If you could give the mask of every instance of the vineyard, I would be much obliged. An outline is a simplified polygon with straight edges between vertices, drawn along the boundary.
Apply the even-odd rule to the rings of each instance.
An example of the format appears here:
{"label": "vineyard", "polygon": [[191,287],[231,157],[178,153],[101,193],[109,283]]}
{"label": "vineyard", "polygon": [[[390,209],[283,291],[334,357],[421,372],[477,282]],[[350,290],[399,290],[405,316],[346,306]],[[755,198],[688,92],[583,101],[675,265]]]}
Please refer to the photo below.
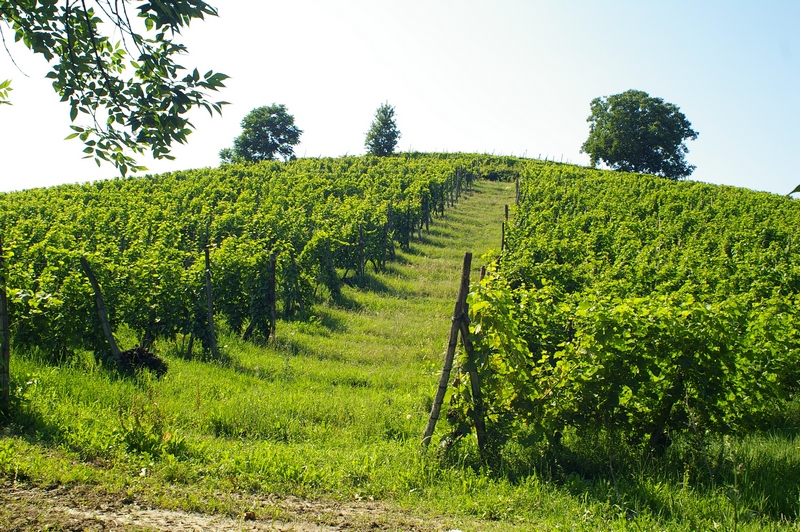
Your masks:
{"label": "vineyard", "polygon": [[[492,271],[475,290],[471,302],[479,363],[497,440],[547,438],[553,444],[571,430],[586,436],[604,432],[662,450],[674,434],[742,433],[781,425],[800,388],[800,256],[796,239],[800,221],[800,204],[787,198],[698,183],[675,183],[649,176],[602,172],[567,166],[532,164],[525,168],[519,208],[506,236],[507,249],[496,259]],[[464,389],[462,411],[469,407],[468,390]]]}
{"label": "vineyard", "polygon": [[[247,164],[0,195],[0,267],[8,297],[12,351],[11,398],[0,438],[0,479],[8,487],[88,486],[112,499],[127,498],[160,507],[280,522],[275,496],[382,502],[431,517],[412,526],[402,519],[383,528],[441,530],[443,526],[468,530],[595,529],[794,529],[799,515],[800,347],[800,203],[772,194],[517,158],[456,154],[403,154]],[[427,451],[420,446],[450,326],[462,339],[439,422]],[[474,268],[462,329],[450,318],[463,251],[473,251],[486,269],[480,280]],[[118,369],[110,338],[128,353]],[[0,527],[18,522],[0,511]],[[383,523],[363,522],[364,531]]]}
{"label": "vineyard", "polygon": [[[53,188],[0,196],[0,230],[5,242],[10,313],[15,316],[14,345],[40,349],[56,360],[64,360],[78,349],[87,349],[101,355],[110,351],[95,310],[93,292],[80,261],[83,256],[97,276],[113,327],[128,326],[140,336],[144,349],[155,339],[188,338],[187,349],[192,352],[194,338],[200,339],[204,352],[214,354],[204,278],[208,269],[213,277],[214,309],[227,325],[246,339],[268,340],[277,312],[289,319],[318,297],[320,289],[336,299],[343,283],[364,272],[367,265],[381,272],[398,247],[407,249],[411,237],[443,212],[473,180],[474,159],[453,157],[421,158],[410,156],[383,161],[373,158],[320,159],[252,166],[230,165],[217,169]],[[209,264],[202,259],[208,250]]]}

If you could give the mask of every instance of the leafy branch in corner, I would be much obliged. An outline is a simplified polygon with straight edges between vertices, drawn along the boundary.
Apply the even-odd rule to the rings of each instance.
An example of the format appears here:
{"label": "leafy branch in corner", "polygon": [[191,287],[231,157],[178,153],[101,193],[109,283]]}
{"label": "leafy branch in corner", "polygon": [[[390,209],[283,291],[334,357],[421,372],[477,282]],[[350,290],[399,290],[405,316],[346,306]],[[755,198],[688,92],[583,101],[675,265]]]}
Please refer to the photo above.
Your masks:
{"label": "leafy branch in corner", "polygon": [[[94,159],[99,166],[104,161],[110,162],[123,173],[145,170],[133,157],[149,150],[155,159],[174,159],[170,153],[174,142],[184,144],[193,127],[187,116],[194,107],[205,108],[210,114],[219,113],[226,102],[210,100],[209,92],[221,89],[228,76],[211,70],[202,75],[196,68],[189,72],[174,59],[188,50],[172,39],[193,20],[217,15],[216,9],[201,0],[159,0],[141,4],[133,21],[130,17],[124,0],[66,0],[60,4],[54,0],[36,1],[0,0],[0,21],[4,22],[14,31],[14,40],[22,43],[33,52],[44,56],[52,66],[47,75],[61,100],[69,104],[71,121],[76,122],[80,116],[88,117],[88,123],[71,125],[72,133],[66,139],[79,138],[84,144],[85,157]],[[0,81],[0,104],[9,103],[10,80]],[[109,22],[122,38],[115,42],[101,30]],[[136,24],[143,24],[144,31],[137,31]]]}

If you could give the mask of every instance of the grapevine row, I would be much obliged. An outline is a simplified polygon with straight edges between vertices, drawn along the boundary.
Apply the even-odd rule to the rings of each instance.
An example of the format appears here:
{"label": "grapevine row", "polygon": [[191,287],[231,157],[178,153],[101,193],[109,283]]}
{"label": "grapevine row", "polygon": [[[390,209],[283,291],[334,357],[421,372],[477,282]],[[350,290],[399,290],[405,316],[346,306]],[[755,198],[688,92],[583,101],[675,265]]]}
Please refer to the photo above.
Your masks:
{"label": "grapevine row", "polygon": [[[521,199],[506,238],[506,247],[482,282],[474,287],[469,301],[475,348],[488,420],[498,446],[512,438],[522,442],[547,441],[557,445],[565,433],[589,434],[604,432],[663,448],[675,433],[740,432],[781,423],[781,410],[800,393],[800,251],[797,240],[800,223],[800,203],[788,198],[728,187],[530,161],[518,165],[522,178]],[[466,431],[472,400],[464,377],[450,416],[458,432]]]}
{"label": "grapevine row", "polygon": [[191,335],[208,348],[209,334],[204,291],[204,249],[210,248],[215,306],[232,330],[252,338],[269,336],[269,256],[276,255],[276,305],[283,316],[292,316],[320,295],[338,296],[342,283],[350,276],[363,273],[366,264],[380,271],[399,247],[409,247],[412,236],[446,208],[476,175],[475,158],[454,155],[424,156],[409,154],[390,158],[353,157],[242,165],[42,189],[0,195],[0,234],[4,236],[13,342],[16,346],[36,348],[58,360],[82,348],[101,353],[108,350],[94,308],[91,287],[79,264],[81,256],[88,260],[100,281],[114,327],[128,326],[145,340]]}

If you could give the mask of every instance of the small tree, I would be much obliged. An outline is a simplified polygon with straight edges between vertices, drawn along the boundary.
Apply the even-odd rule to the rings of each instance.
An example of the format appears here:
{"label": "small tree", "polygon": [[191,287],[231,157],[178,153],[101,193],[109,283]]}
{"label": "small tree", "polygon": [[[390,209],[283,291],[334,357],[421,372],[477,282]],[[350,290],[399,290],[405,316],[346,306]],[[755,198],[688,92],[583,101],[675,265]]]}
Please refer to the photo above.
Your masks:
{"label": "small tree", "polygon": [[369,131],[366,136],[365,145],[369,154],[380,156],[386,156],[392,154],[401,135],[397,127],[394,117],[394,108],[386,102],[377,108],[375,119],[372,123]]}
{"label": "small tree", "polygon": [[235,139],[233,148],[226,148],[220,151],[219,155],[223,163],[228,163],[241,160],[253,162],[275,159],[278,154],[286,161],[293,156],[293,146],[299,143],[300,135],[304,132],[295,125],[293,116],[288,113],[285,105],[273,104],[253,109],[241,122],[243,130],[240,136]]}
{"label": "small tree", "polygon": [[676,180],[690,175],[696,167],[685,162],[684,155],[689,152],[684,143],[686,139],[695,140],[699,134],[691,128],[691,124],[675,105],[653,97],[642,91],[629,90],[623,93],[604,98],[596,98],[591,103],[591,114],[587,120],[591,125],[589,137],[581,147],[581,151],[589,154],[593,167],[601,160],[612,169],[624,171],[650,173]]}

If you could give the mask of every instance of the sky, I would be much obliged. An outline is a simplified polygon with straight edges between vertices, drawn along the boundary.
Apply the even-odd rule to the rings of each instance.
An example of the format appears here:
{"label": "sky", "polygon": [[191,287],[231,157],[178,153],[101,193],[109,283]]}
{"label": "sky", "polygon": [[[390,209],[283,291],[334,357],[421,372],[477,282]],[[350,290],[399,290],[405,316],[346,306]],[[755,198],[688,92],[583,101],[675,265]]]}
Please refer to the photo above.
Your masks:
{"label": "sky", "polygon": [[[298,157],[363,155],[365,136],[379,104],[394,105],[400,136],[398,150],[468,152],[525,156],[589,165],[589,156],[579,151],[588,134],[591,99],[637,89],[678,106],[700,136],[688,144],[687,162],[698,167],[689,179],[786,194],[800,184],[800,2],[796,0],[739,1],[539,0],[311,0],[273,1],[209,0],[220,16],[195,22],[177,38],[191,51],[180,63],[203,72],[213,69],[232,76],[216,99],[228,101],[221,116],[210,117],[203,109],[190,115],[196,130],[185,145],[174,148],[175,161],[138,160],[153,173],[219,165],[218,150],[232,145],[244,116],[255,107],[283,103],[304,133],[294,151]],[[0,105],[0,192],[117,177],[115,167],[84,160],[80,140],[63,140],[70,133],[69,106],[62,104],[45,77],[47,62],[14,42],[10,28],[0,25],[14,61],[0,48],[0,80],[12,79],[11,105]]]}

